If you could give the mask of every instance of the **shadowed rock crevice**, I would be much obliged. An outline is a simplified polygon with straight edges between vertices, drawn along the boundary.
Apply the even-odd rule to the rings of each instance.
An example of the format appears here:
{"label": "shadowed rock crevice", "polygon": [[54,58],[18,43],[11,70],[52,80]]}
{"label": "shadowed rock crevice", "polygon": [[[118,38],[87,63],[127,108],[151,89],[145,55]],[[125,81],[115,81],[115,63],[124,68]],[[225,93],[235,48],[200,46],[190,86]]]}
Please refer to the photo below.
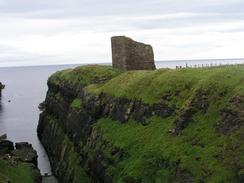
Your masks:
{"label": "shadowed rock crevice", "polygon": [[210,97],[208,96],[210,92],[209,91],[205,91],[201,89],[198,89],[200,90],[195,91],[195,95],[192,96],[186,103],[180,111],[175,121],[175,125],[173,129],[170,130],[171,132],[176,134],[180,134],[182,130],[188,126],[191,121],[194,114],[198,112],[206,113],[209,105],[209,99]]}
{"label": "shadowed rock crevice", "polygon": [[239,95],[231,98],[228,103],[225,107],[221,109],[220,114],[221,117],[217,123],[216,126],[217,131],[222,134],[227,134],[231,131],[234,130],[239,129],[244,126],[244,96],[239,96]]}
{"label": "shadowed rock crevice", "polygon": [[244,148],[242,144],[244,140],[244,133],[243,135],[244,127],[244,96],[242,95],[234,95],[228,102],[220,111],[220,117],[215,126],[215,128],[218,133],[227,137],[225,143],[225,150],[223,151],[223,155],[225,159],[224,163],[230,166],[237,174],[239,181],[240,182],[244,182],[244,163],[242,159],[239,158],[243,156]]}
{"label": "shadowed rock crevice", "polygon": [[[60,123],[67,133],[71,134],[75,138],[77,142],[83,138],[87,138],[90,134],[91,128],[96,121],[101,118],[110,118],[121,123],[125,123],[131,120],[137,121],[143,125],[147,125],[147,119],[153,116],[159,116],[163,118],[169,117],[171,115],[175,112],[175,108],[169,107],[163,100],[159,103],[149,105],[140,100],[114,97],[104,93],[97,95],[91,94],[81,89],[77,94],[73,94],[68,97],[66,97],[70,94],[65,91],[67,90],[60,90],[59,92],[55,92],[58,90],[52,88],[52,85],[49,85],[49,89],[46,101],[42,104],[46,110],[45,111],[59,119]],[[80,102],[79,106],[73,106],[71,102],[79,100]],[[78,98],[74,98],[75,95]]]}

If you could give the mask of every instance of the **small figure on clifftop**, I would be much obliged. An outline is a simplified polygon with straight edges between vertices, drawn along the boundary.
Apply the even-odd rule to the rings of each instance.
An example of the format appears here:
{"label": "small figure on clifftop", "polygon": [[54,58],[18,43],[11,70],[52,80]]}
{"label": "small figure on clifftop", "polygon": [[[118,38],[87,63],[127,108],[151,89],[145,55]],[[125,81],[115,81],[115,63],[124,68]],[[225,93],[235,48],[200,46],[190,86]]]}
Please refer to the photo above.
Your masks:
{"label": "small figure on clifftop", "polygon": [[138,42],[135,41],[130,38],[123,36],[116,36],[111,38],[112,48],[112,57],[113,67],[116,68],[123,70],[153,70],[155,69],[154,56],[153,49],[151,45],[146,44]]}

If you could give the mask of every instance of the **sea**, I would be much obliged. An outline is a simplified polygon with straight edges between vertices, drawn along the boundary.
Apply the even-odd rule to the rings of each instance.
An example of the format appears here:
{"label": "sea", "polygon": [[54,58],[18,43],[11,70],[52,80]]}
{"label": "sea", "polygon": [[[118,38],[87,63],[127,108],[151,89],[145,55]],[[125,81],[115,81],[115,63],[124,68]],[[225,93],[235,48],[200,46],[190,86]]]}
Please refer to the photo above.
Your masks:
{"label": "sea", "polygon": [[[16,142],[22,142],[26,141],[32,144],[38,153],[38,165],[42,174],[52,174],[52,173],[48,157],[44,149],[37,136],[37,128],[40,111],[38,109],[38,105],[45,100],[47,89],[47,80],[50,75],[55,72],[67,68],[73,68],[79,65],[56,65],[54,66],[39,66],[17,67],[4,67],[0,68],[0,81],[6,86],[2,93],[2,97],[0,101],[0,135],[7,134],[9,140]],[[190,67],[198,67],[214,65],[235,64],[244,64],[244,59],[223,59],[221,60],[184,60],[166,61],[156,62],[157,68],[172,68],[189,66]]]}
{"label": "sea", "polygon": [[37,128],[40,111],[39,112],[38,106],[41,102],[45,100],[45,96],[47,91],[47,80],[50,75],[55,72],[62,69],[76,67],[73,65],[67,65],[63,66],[46,66],[24,67],[18,67],[0,68],[0,81],[5,85],[5,89],[2,92],[2,96],[0,102],[0,135],[7,134],[8,139],[14,142],[27,142],[31,143],[38,154],[38,165],[40,170],[42,174],[48,173],[50,176],[51,172],[51,169],[47,154],[44,149],[37,136]]}

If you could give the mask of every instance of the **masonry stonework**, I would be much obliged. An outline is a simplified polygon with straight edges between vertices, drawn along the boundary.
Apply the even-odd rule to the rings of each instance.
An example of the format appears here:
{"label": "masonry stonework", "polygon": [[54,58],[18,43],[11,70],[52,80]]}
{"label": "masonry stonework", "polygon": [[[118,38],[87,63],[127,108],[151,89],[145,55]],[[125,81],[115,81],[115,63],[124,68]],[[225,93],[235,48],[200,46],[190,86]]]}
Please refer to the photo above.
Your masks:
{"label": "masonry stonework", "polygon": [[112,48],[112,57],[113,67],[116,68],[123,70],[153,70],[155,69],[154,56],[153,49],[151,45],[146,44],[138,42],[135,41],[130,38],[123,36],[116,36],[111,38]]}

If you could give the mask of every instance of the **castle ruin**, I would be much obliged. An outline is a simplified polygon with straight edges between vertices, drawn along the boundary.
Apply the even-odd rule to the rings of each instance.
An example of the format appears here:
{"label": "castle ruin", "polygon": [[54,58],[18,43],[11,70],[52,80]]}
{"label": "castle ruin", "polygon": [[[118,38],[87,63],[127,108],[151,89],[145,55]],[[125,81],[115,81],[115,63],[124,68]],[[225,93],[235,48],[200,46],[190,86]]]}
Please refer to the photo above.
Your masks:
{"label": "castle ruin", "polygon": [[117,68],[123,70],[153,70],[156,68],[154,62],[154,55],[152,46],[150,45],[138,42],[135,41],[130,38],[123,36],[115,36],[111,38],[112,50],[112,63],[114,68]]}

